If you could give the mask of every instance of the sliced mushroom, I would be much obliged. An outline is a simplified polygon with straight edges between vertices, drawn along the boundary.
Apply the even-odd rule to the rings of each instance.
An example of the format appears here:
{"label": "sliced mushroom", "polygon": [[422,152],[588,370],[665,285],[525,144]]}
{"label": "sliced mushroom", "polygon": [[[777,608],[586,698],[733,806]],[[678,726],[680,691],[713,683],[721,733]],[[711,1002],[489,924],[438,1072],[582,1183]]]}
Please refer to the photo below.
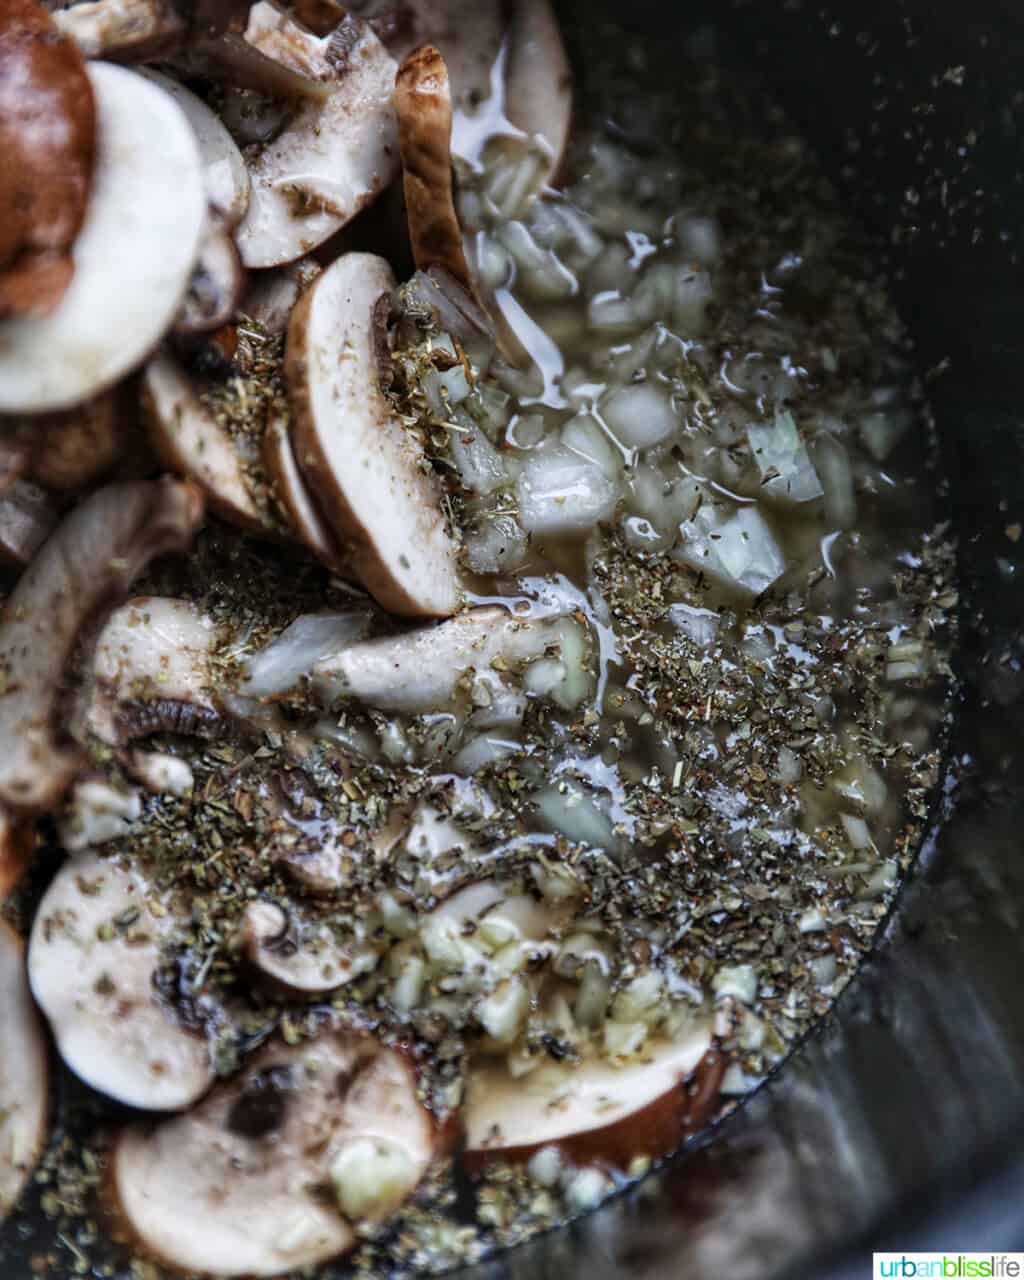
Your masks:
{"label": "sliced mushroom", "polygon": [[415,264],[422,271],[436,264],[446,269],[466,290],[472,290],[471,274],[463,251],[462,234],[454,206],[451,161],[452,102],[448,74],[444,59],[436,48],[428,44],[408,54],[398,71],[394,98],[410,236]]}
{"label": "sliced mushroom", "polygon": [[173,1110],[189,1105],[205,1092],[215,1077],[207,1037],[186,1027],[162,1001],[153,980],[162,964],[161,948],[176,928],[175,916],[159,900],[147,879],[138,870],[92,853],[83,853],[65,863],[41,900],[33,925],[28,953],[28,973],[34,997],[51,1026],[59,1051],[67,1066],[93,1088],[123,1103],[150,1110]]}
{"label": "sliced mushroom", "polygon": [[572,116],[572,75],[556,17],[549,0],[515,0],[509,40],[505,85],[505,114],[509,122],[522,131],[539,157],[535,190],[555,183],[568,145]]}
{"label": "sliced mushroom", "polygon": [[235,441],[200,400],[189,378],[168,352],[163,351],[149,361],[142,375],[142,401],[152,446],[166,467],[196,483],[206,496],[212,508],[225,518],[253,532],[266,533],[270,527],[269,515],[257,501]]}
{"label": "sliced mushroom", "polygon": [[60,36],[47,9],[35,0],[6,0],[0,34],[0,153],[4,158],[4,179],[0,201],[0,317],[14,314],[37,315],[54,309],[65,293],[74,271],[70,250],[85,216],[93,175],[96,140],[96,115],[93,91],[80,53],[73,42]]}
{"label": "sliced mushroom", "polygon": [[79,751],[59,741],[55,722],[65,668],[83,626],[112,598],[123,593],[154,556],[187,547],[202,516],[202,501],[191,487],[166,480],[104,487],[82,503],[64,520],[22,576],[0,615],[0,668],[7,677],[0,694],[0,738],[7,744],[0,766],[0,801],[17,812],[43,812],[53,807],[75,775],[80,761]]}
{"label": "sliced mushroom", "polygon": [[277,989],[291,995],[316,995],[334,991],[377,967],[378,954],[365,942],[341,943],[328,925],[314,925],[296,918],[295,914],[272,902],[258,900],[246,909],[241,932],[241,945],[248,962]]}
{"label": "sliced mushroom", "polygon": [[93,186],[84,222],[73,246],[74,276],[59,305],[46,316],[14,318],[0,328],[0,411],[35,413],[71,407],[107,389],[140,363],[165,333],[178,309],[190,279],[207,213],[200,159],[191,127],[180,108],[164,93],[135,72],[99,62],[88,68],[96,100],[98,148]]}
{"label": "sliced mushroom", "polygon": [[283,509],[296,536],[323,564],[343,577],[351,576],[351,568],[348,556],[324,520],[307,487],[295,458],[286,420],[276,416],[265,430],[262,443],[262,459],[276,498]]}
{"label": "sliced mushroom", "polygon": [[240,305],[241,315],[253,318],[267,333],[275,336],[286,332],[291,313],[304,289],[321,273],[322,268],[314,259],[303,258],[276,269],[262,272],[250,279],[249,287]]}
{"label": "sliced mushroom", "polygon": [[716,1101],[724,1061],[708,1030],[701,1025],[677,1040],[650,1043],[636,1059],[619,1062],[593,1058],[575,1063],[547,1060],[524,1076],[513,1077],[504,1066],[483,1059],[470,1069],[465,1104],[467,1163],[476,1168],[495,1157],[508,1161],[526,1160],[541,1147],[556,1145],[576,1164],[596,1162],[626,1170],[636,1156],[658,1157],[674,1150],[690,1130],[699,1107],[701,1122],[707,1118],[709,1092]]}
{"label": "sliced mushroom", "polygon": [[329,87],[330,95],[323,104],[307,100],[283,131],[250,163],[252,185],[249,209],[238,231],[239,247],[247,267],[268,267],[295,260],[323,241],[372,201],[391,181],[397,170],[395,124],[391,101],[396,64],[370,29],[348,15],[332,36],[318,39],[262,0],[253,6],[246,38],[252,46],[293,70],[317,77]]}
{"label": "sliced mushroom", "polygon": [[244,217],[249,201],[250,183],[249,174],[242,155],[227,129],[211,108],[177,80],[150,69],[145,69],[140,72],[170,95],[181,108],[193,129],[200,153],[207,201],[217,210],[229,228],[237,225]]}
{"label": "sliced mushroom", "polygon": [[31,822],[14,820],[10,815],[0,809],[0,905],[6,900],[17,886],[32,860],[36,847],[35,829]]}
{"label": "sliced mushroom", "polygon": [[[550,656],[589,651],[591,641],[584,625],[573,618],[519,618],[497,606],[470,610],[439,625],[352,645],[317,664],[312,681],[327,702],[346,697],[380,710],[415,714],[447,708],[471,670],[487,678],[499,671],[515,672]],[[573,673],[566,670],[550,682],[546,695],[566,706],[577,705],[589,688],[589,675],[568,682]],[[571,665],[589,666],[588,659],[578,665],[575,657]]]}
{"label": "sliced mushroom", "polygon": [[0,1041],[0,1224],[14,1206],[32,1173],[45,1145],[49,1112],[48,1053],[42,1025],[32,1001],[25,973],[22,939],[0,918],[0,1025],[4,1028]]}
{"label": "sliced mushroom", "polygon": [[160,57],[176,50],[185,38],[186,24],[175,5],[168,0],[85,0],[57,10],[53,17],[62,33],[73,40],[88,59],[105,58],[128,62]]}
{"label": "sliced mushroom", "polygon": [[457,608],[456,545],[445,524],[437,482],[429,472],[420,443],[403,426],[378,386],[373,343],[373,309],[380,296],[396,286],[387,262],[366,254],[347,254],[322,273],[306,291],[292,314],[286,344],[285,377],[293,412],[293,442],[300,467],[325,516],[338,537],[351,545],[353,569],[370,592],[389,611],[412,616],[447,616]]}
{"label": "sliced mushroom", "polygon": [[168,706],[190,707],[200,720],[220,720],[219,711],[211,695],[210,656],[219,638],[215,624],[188,601],[162,597],[135,597],[113,612],[99,635],[95,647],[84,727],[110,746],[122,745],[137,734],[138,709],[155,702]]}
{"label": "sliced mushroom", "polygon": [[232,321],[244,292],[246,275],[234,238],[216,210],[212,210],[200,247],[198,256],[184,301],[175,323],[175,332],[181,334],[210,333],[222,329]]}
{"label": "sliced mushroom", "polygon": [[32,445],[28,476],[46,489],[60,491],[74,490],[89,484],[111,469],[121,453],[122,435],[118,418],[118,396],[112,390],[69,410],[36,416],[22,421],[21,434]]}
{"label": "sliced mushroom", "polygon": [[133,1127],[120,1138],[113,1153],[113,1189],[119,1208],[138,1245],[151,1256],[174,1268],[222,1276],[273,1276],[317,1265],[354,1247],[359,1225],[387,1217],[412,1193],[430,1164],[438,1143],[431,1117],[418,1100],[415,1077],[405,1055],[349,1030],[327,1029],[314,1040],[292,1047],[273,1045],[263,1050],[236,1079],[215,1089],[197,1108],[150,1131]]}
{"label": "sliced mushroom", "polygon": [[30,562],[57,525],[58,512],[45,492],[36,485],[24,480],[15,480],[0,498],[0,560],[16,567],[24,567]]}

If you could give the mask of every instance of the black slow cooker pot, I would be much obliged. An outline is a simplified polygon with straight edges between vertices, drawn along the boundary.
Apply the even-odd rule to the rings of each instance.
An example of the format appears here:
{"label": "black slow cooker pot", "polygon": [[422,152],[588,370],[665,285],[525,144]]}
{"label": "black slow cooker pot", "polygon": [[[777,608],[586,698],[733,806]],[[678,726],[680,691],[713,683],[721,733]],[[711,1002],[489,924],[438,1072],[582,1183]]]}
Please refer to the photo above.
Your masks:
{"label": "black slow cooker pot", "polygon": [[[467,1280],[727,1277],[731,1280],[871,1275],[871,1249],[1024,1250],[1024,721],[1024,296],[1024,75],[1024,4],[993,0],[954,6],[941,0],[691,0],[686,5],[660,0],[570,0],[562,8],[568,36],[603,4],[632,29],[664,46],[707,18],[732,36],[740,53],[771,86],[891,266],[893,292],[915,338],[952,481],[948,512],[960,537],[962,701],[929,837],[880,944],[825,1025],[809,1037],[775,1078],[664,1168],[590,1216],[463,1274]],[[7,1248],[3,1280],[26,1279],[52,1228],[42,1217]]]}
{"label": "black slow cooker pot", "polygon": [[[772,88],[891,266],[893,295],[917,342],[917,366],[927,382],[951,483],[949,514],[960,540],[962,700],[929,836],[880,945],[830,1017],[756,1095],[657,1175],[567,1230],[554,1232],[470,1274],[476,1277],[694,1278],[869,1277],[872,1250],[1024,1250],[1024,75],[1024,5],[1006,0],[856,0],[732,0],[728,4],[632,0],[613,7],[619,19],[662,44],[706,18],[725,31]],[[564,10],[567,29],[594,11],[577,1]]]}

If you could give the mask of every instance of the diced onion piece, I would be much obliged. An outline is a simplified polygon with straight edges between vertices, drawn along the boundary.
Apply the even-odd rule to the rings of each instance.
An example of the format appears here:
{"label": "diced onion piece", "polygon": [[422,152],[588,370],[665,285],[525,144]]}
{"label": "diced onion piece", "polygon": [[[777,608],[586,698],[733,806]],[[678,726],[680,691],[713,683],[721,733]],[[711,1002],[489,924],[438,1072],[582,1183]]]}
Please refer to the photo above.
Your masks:
{"label": "diced onion piece", "polygon": [[767,498],[781,503],[800,504],[820,498],[823,494],[823,488],[792,416],[788,411],[783,411],[769,424],[751,426],[747,432],[751,452],[761,477],[760,491]]}
{"label": "diced onion piece", "polygon": [[611,821],[582,788],[561,782],[538,793],[534,801],[539,815],[547,827],[575,842],[612,852],[619,847]]}
{"label": "diced onion piece", "polygon": [[698,334],[703,329],[707,305],[714,294],[708,272],[690,267],[682,267],[677,274],[672,321],[672,329],[678,333],[690,336]]}
{"label": "diced onion piece", "polygon": [[714,644],[720,622],[719,615],[714,611],[681,603],[670,606],[667,616],[669,622],[695,644],[702,648],[707,648]]}
{"label": "diced onion piece", "polygon": [[454,772],[467,777],[472,776],[488,765],[502,761],[519,750],[521,744],[508,739],[489,734],[480,734],[465,744],[451,762],[451,766]]}
{"label": "diced onion piece", "polygon": [[622,470],[622,459],[598,421],[590,413],[579,413],[563,426],[560,437],[566,447],[597,465],[609,480],[616,481],[620,478]]}
{"label": "diced onion piece", "polygon": [[244,696],[261,699],[283,696],[298,687],[303,678],[310,675],[316,663],[365,636],[369,626],[369,615],[363,611],[342,613],[326,612],[299,616],[273,641],[253,657],[248,664],[248,675],[239,690]]}
{"label": "diced onion piece", "polygon": [[857,506],[853,475],[847,450],[829,431],[822,431],[812,445],[814,466],[824,492],[824,507],[827,523],[833,529],[851,529],[857,524]]}
{"label": "diced onion piece", "polygon": [[721,521],[710,504],[705,504],[692,520],[683,522],[680,529],[682,541],[672,554],[681,562],[736,590],[756,597],[767,590],[786,570],[783,554],[767,522],[756,510],[748,506],[738,508],[730,518]]}
{"label": "diced onion piece", "polygon": [[482,429],[474,425],[466,429],[452,433],[450,441],[450,455],[458,469],[463,486],[471,493],[487,495],[507,485],[509,478],[504,459],[487,438]]}
{"label": "diced onion piece", "polygon": [[552,444],[530,455],[526,460],[518,482],[520,521],[527,532],[548,534],[586,532],[611,514],[619,496],[618,489],[595,463],[560,444]]}
{"label": "diced onion piece", "polygon": [[757,973],[750,964],[740,964],[732,966],[724,966],[717,971],[711,983],[715,995],[720,998],[731,997],[745,1004],[752,1004],[756,998],[758,987]]}
{"label": "diced onion piece", "polygon": [[679,424],[668,390],[650,381],[622,387],[601,404],[601,414],[618,441],[626,448],[643,449],[659,444],[674,434]]}
{"label": "diced onion piece", "polygon": [[528,550],[526,533],[513,516],[484,513],[473,528],[464,538],[465,556],[470,569],[475,573],[497,575],[511,573],[521,566]]}
{"label": "diced onion piece", "polygon": [[859,421],[860,436],[867,450],[876,461],[884,461],[912,426],[914,422],[914,414],[911,409],[899,406],[893,406],[881,411],[865,414]]}
{"label": "diced onion piece", "polygon": [[840,819],[850,844],[855,849],[864,849],[874,847],[870,831],[864,818],[846,813],[840,813]]}

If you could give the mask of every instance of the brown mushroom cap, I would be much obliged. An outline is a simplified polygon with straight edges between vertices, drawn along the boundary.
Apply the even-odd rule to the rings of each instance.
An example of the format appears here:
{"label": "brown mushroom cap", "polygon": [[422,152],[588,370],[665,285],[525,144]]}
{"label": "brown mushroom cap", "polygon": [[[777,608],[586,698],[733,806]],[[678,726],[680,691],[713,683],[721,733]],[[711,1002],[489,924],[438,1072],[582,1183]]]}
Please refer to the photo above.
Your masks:
{"label": "brown mushroom cap", "polygon": [[398,70],[394,98],[403,168],[404,187],[410,236],[415,264],[422,271],[436,264],[446,269],[465,289],[472,290],[472,281],[462,244],[462,234],[454,206],[451,163],[452,103],[448,72],[444,59],[434,46],[428,45],[409,53]]}
{"label": "brown mushroom cap", "polygon": [[373,340],[373,309],[380,296],[396,287],[388,263],[371,255],[351,253],[340,258],[309,286],[292,313],[286,344],[285,377],[293,413],[292,430],[296,458],[324,516],[338,537],[351,546],[353,568],[367,589],[389,611],[412,616],[446,616],[457,608],[456,545],[445,525],[437,481],[426,471],[421,444],[405,429],[378,386]]}
{"label": "brown mushroom cap", "polygon": [[114,385],[148,355],[170,326],[190,280],[207,214],[200,159],[193,131],[181,109],[167,94],[135,72],[103,62],[88,66],[97,111],[97,150],[94,180],[84,220],[73,245],[74,275],[60,302],[46,315],[15,316],[0,326],[0,412],[33,414],[73,407]]}
{"label": "brown mushroom cap", "polygon": [[121,453],[122,435],[118,418],[118,396],[111,390],[72,409],[22,420],[22,432],[32,446],[28,477],[47,489],[61,491],[78,489],[96,479],[112,467]]}
{"label": "brown mushroom cap", "polygon": [[25,972],[23,943],[6,922],[0,919],[0,1027],[4,1028],[0,1041],[0,1224],[14,1205],[41,1155],[47,1134],[49,1077],[48,1054],[42,1026],[32,1001]]}
{"label": "brown mushroom cap", "polygon": [[[196,1108],[149,1131],[133,1127],[118,1140],[112,1162],[113,1191],[122,1216],[139,1247],[156,1259],[184,1271],[223,1276],[273,1276],[315,1265],[354,1248],[358,1223],[387,1216],[416,1188],[434,1155],[438,1140],[431,1118],[417,1098],[415,1077],[406,1057],[368,1037],[343,1029],[326,1029],[315,1039],[293,1047],[272,1044],[250,1061],[238,1077],[214,1089]],[[330,1188],[338,1197],[333,1205],[324,1193]]]}
{"label": "brown mushroom cap", "polygon": [[36,838],[34,824],[29,821],[17,821],[0,809],[0,905],[13,892],[30,864],[36,848]]}
{"label": "brown mushroom cap", "polygon": [[8,745],[0,765],[0,800],[17,812],[37,813],[52,809],[76,773],[80,759],[78,751],[59,740],[55,722],[65,668],[84,625],[112,598],[122,594],[155,555],[187,547],[202,517],[202,500],[191,486],[165,480],[104,487],[78,506],[61,524],[20,579],[0,616],[0,667],[8,676],[0,695],[0,737]]}
{"label": "brown mushroom cap", "polygon": [[52,309],[61,299],[74,271],[69,251],[85,214],[93,172],[96,126],[94,96],[80,51],[71,40],[61,37],[45,7],[36,0],[6,0],[0,34],[0,317],[13,313],[43,312]]}
{"label": "brown mushroom cap", "polygon": [[34,997],[51,1025],[61,1056],[72,1070],[95,1089],[129,1105],[155,1110],[176,1110],[202,1096],[214,1079],[212,1056],[205,1034],[186,1028],[162,1002],[153,981],[162,960],[162,945],[176,928],[176,917],[164,908],[162,914],[150,910],[149,903],[157,898],[154,887],[141,873],[95,853],[83,852],[66,862],[45,893],[36,913],[29,946],[28,973]]}

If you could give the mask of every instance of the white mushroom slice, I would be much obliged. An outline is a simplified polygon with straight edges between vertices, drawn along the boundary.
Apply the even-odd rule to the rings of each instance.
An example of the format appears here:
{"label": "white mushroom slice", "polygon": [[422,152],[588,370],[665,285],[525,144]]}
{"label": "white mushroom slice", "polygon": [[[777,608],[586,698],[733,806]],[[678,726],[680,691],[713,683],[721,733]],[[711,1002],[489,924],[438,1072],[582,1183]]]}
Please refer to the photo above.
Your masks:
{"label": "white mushroom slice", "polygon": [[45,492],[36,485],[17,478],[0,497],[0,559],[11,565],[23,567],[29,563],[58,523],[58,513]]}
{"label": "white mushroom slice", "polygon": [[81,630],[114,597],[122,595],[154,556],[187,547],[202,516],[202,501],[192,487],[165,480],[104,487],[78,506],[57,529],[17,583],[0,616],[0,667],[7,679],[0,691],[0,738],[6,745],[0,764],[0,801],[16,811],[41,812],[53,807],[71,781],[80,763],[79,751],[59,741],[55,721],[64,672]]}
{"label": "white mushroom slice", "polygon": [[463,250],[462,233],[454,206],[451,159],[452,104],[448,73],[443,57],[433,45],[417,48],[403,61],[397,75],[394,99],[403,169],[403,180],[411,245],[416,266],[421,270],[440,264],[464,287],[472,290],[471,275]]}
{"label": "white mushroom slice", "polygon": [[286,420],[276,416],[265,429],[262,442],[262,459],[275,496],[283,509],[296,536],[319,560],[342,577],[350,576],[349,559],[326,523],[307,488],[295,458]]}
{"label": "white mushroom slice", "polygon": [[212,211],[204,235],[185,299],[175,323],[175,331],[183,334],[208,333],[223,327],[233,319],[244,292],[246,276],[237,247],[229,229],[216,211]]}
{"label": "white mushroom slice", "polygon": [[70,407],[106,389],[143,361],[168,329],[187,289],[207,215],[199,154],[191,127],[179,107],[162,91],[131,70],[100,63],[88,66],[97,107],[97,155],[92,189],[83,225],[73,246],[74,276],[60,304],[48,315],[13,319],[0,326],[0,412],[39,412]]}
{"label": "white mushroom slice", "polygon": [[0,1025],[4,1029],[0,1041],[0,1224],[12,1209],[32,1173],[45,1145],[49,1107],[48,1098],[48,1054],[42,1026],[32,1001],[25,973],[22,939],[0,918]]}
{"label": "white mushroom slice", "polygon": [[217,209],[230,228],[236,226],[244,216],[249,203],[250,179],[242,154],[227,129],[210,107],[181,83],[159,72],[147,68],[140,72],[158,85],[178,103],[194,131],[202,163],[204,186],[208,203]]}
{"label": "white mushroom slice", "polygon": [[319,662],[365,637],[370,627],[371,616],[367,610],[353,610],[344,612],[326,612],[299,616],[268,645],[249,660],[246,677],[239,687],[239,692],[245,697],[273,700],[299,688],[303,679],[309,677]]}
{"label": "white mushroom slice", "polygon": [[186,374],[168,353],[162,351],[147,364],[142,377],[142,398],[151,444],[165,466],[196,483],[207,497],[212,507],[225,518],[255,532],[267,532],[268,518],[255,499],[235,443],[227,431],[203,405]]}
{"label": "white mushroom slice", "polygon": [[86,0],[54,11],[53,18],[61,32],[75,40],[84,56],[91,59],[109,57],[127,61],[158,57],[175,49],[185,37],[185,23],[173,4],[165,0]]}
{"label": "white mushroom slice", "polygon": [[330,87],[326,102],[305,101],[283,131],[250,162],[251,188],[249,208],[237,234],[244,263],[251,267],[270,267],[294,260],[321,243],[370,203],[394,178],[398,161],[394,117],[391,104],[396,64],[370,29],[357,20],[347,16],[333,35],[324,38],[313,36],[263,0],[253,6],[245,38],[253,47],[295,71],[318,78]]}
{"label": "white mushroom slice", "polygon": [[258,323],[268,333],[275,336],[286,332],[291,313],[303,291],[321,272],[322,268],[314,259],[304,258],[274,270],[262,272],[250,278],[249,287],[240,304],[240,312]]}
{"label": "white mushroom slice", "polygon": [[[183,1271],[224,1276],[273,1276],[315,1266],[354,1247],[359,1224],[388,1216],[414,1190],[430,1164],[437,1142],[432,1121],[417,1097],[415,1076],[405,1056],[351,1030],[324,1030],[317,1039],[294,1047],[272,1046],[262,1051],[235,1080],[218,1087],[197,1108],[150,1131],[130,1128],[117,1143],[113,1158],[113,1188],[127,1225],[140,1248],[162,1262]],[[321,1189],[333,1188],[338,1204],[328,1203]]]}
{"label": "white mushroom slice", "polygon": [[549,0],[515,0],[508,46],[504,110],[508,121],[522,131],[531,142],[540,156],[536,187],[551,185],[557,177],[568,144],[572,114],[572,74],[556,18]]}
{"label": "white mushroom slice", "polygon": [[161,597],[136,597],[113,612],[98,637],[93,660],[85,727],[108,745],[121,745],[131,734],[130,708],[153,702],[187,705],[211,719],[219,714],[210,692],[212,682],[209,659],[219,636],[214,623],[188,601]]}
{"label": "white mushroom slice", "polygon": [[327,925],[310,925],[272,902],[258,901],[248,906],[243,920],[241,941],[244,953],[250,964],[279,988],[291,994],[321,994],[335,990],[377,967],[377,953],[366,944],[343,945]]}
{"label": "white mushroom slice", "polygon": [[[519,618],[496,606],[470,610],[439,625],[354,645],[319,663],[314,672],[314,685],[328,701],[347,697],[377,709],[415,714],[446,709],[469,671],[517,671],[548,656],[589,651],[589,636],[584,625],[573,618]],[[582,700],[575,680],[570,688],[567,669],[545,689],[545,696],[570,707]]]}
{"label": "white mushroom slice", "polygon": [[[674,1150],[683,1140],[696,1113],[708,1111],[707,1093],[716,1099],[723,1061],[706,1026],[696,1025],[691,1032],[673,1041],[649,1042],[637,1057],[621,1062],[593,1058],[576,1063],[546,1061],[524,1076],[513,1077],[504,1065],[482,1060],[470,1069],[465,1105],[467,1159],[474,1166],[495,1155],[505,1159],[524,1159],[541,1147],[555,1144],[577,1163],[596,1161],[626,1169],[634,1156],[659,1156]],[[694,1097],[687,1087],[692,1080],[696,1086]]]}
{"label": "white mushroom slice", "polygon": [[353,568],[369,592],[389,611],[410,616],[447,616],[457,608],[456,545],[445,526],[439,486],[427,467],[421,445],[403,425],[378,386],[373,335],[373,310],[381,295],[392,291],[396,283],[387,262],[371,255],[350,253],[333,263],[307,290],[293,312],[289,325],[284,368],[293,414],[292,431],[296,457],[326,519],[339,537],[351,545]]}
{"label": "white mushroom slice", "polygon": [[65,863],[46,892],[37,911],[29,944],[28,971],[33,994],[52,1028],[59,1052],[69,1068],[93,1088],[125,1104],[151,1110],[174,1110],[191,1104],[208,1089],[215,1075],[206,1037],[183,1026],[160,1000],[153,981],[161,962],[161,945],[175,929],[175,916],[151,912],[152,887],[138,871],[95,854],[83,853]]}

